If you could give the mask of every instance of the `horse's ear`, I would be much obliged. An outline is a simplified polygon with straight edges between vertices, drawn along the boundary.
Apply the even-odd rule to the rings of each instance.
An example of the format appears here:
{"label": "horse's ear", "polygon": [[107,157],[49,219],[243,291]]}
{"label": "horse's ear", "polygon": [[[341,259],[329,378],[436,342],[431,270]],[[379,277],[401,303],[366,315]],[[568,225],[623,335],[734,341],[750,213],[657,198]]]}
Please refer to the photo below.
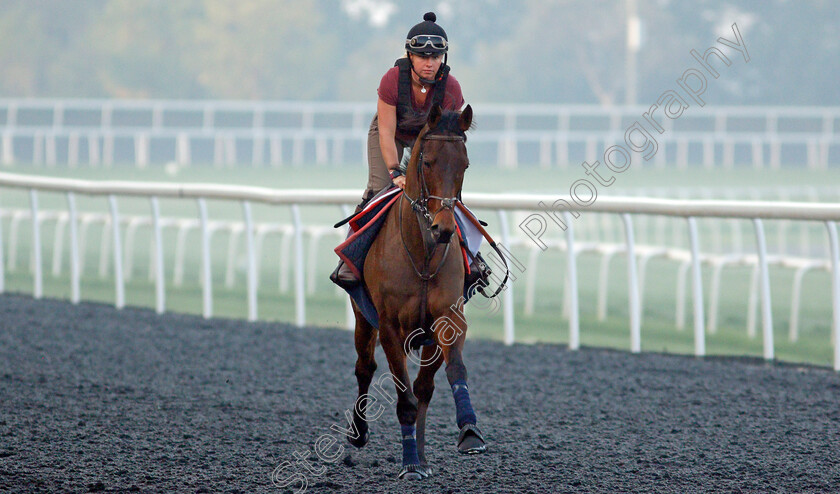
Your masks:
{"label": "horse's ear", "polygon": [[459,126],[462,132],[466,132],[471,126],[472,122],[473,113],[470,105],[468,104],[463,110],[460,115],[459,120]]}
{"label": "horse's ear", "polygon": [[429,113],[428,121],[428,125],[430,130],[435,128],[439,124],[442,113],[442,109],[440,105],[436,104],[432,106],[432,107]]}

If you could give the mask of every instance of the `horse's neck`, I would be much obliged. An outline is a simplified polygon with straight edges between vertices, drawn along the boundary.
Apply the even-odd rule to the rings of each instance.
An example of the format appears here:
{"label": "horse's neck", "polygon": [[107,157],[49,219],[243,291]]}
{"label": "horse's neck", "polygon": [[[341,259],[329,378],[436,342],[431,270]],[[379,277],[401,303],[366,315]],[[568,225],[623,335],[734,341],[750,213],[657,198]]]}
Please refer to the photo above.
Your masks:
{"label": "horse's neck", "polygon": [[395,224],[400,233],[405,244],[415,259],[424,257],[425,255],[423,235],[417,215],[411,206],[410,195],[406,194],[404,199],[400,201],[399,209],[394,211],[396,218]]}

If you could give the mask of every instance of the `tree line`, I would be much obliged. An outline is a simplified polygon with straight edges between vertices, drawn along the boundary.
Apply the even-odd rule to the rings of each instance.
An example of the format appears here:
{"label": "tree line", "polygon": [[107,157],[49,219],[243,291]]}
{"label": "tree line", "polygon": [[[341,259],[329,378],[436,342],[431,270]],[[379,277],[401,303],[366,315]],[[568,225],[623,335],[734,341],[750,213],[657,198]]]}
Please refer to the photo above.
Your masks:
{"label": "tree line", "polygon": [[[420,7],[390,0],[173,0],[87,0],[76,2],[57,0],[0,1],[0,97],[181,98],[374,101],[379,78],[403,52],[404,33],[423,16]],[[447,30],[451,44],[449,62],[469,101],[492,102],[602,104],[624,104],[627,81],[627,0],[524,0],[516,3],[497,0],[438,1],[438,22]],[[693,62],[689,50],[704,51],[736,21],[752,58],[749,64],[725,72],[708,91],[711,104],[840,105],[836,82],[840,69],[840,2],[825,0],[752,2],[745,0],[636,0],[642,43],[636,55],[635,79],[638,104],[649,104]]]}

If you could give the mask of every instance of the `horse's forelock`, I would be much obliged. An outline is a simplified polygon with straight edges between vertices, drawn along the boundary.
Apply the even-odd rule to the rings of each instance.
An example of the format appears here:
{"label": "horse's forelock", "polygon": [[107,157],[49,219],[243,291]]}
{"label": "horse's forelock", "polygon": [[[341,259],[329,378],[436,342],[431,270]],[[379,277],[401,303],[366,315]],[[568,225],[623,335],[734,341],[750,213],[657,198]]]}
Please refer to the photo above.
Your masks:
{"label": "horse's forelock", "polygon": [[444,110],[437,124],[433,130],[429,129],[428,125],[425,125],[419,134],[417,139],[423,139],[421,138],[426,135],[443,134],[449,133],[463,137],[465,142],[467,137],[464,131],[461,131],[459,119],[461,112],[452,111],[448,110]]}
{"label": "horse's forelock", "polygon": [[461,130],[459,118],[461,114],[460,112],[446,110],[442,114],[438,123],[434,131],[436,133],[450,132],[462,136],[466,139],[465,133]]}

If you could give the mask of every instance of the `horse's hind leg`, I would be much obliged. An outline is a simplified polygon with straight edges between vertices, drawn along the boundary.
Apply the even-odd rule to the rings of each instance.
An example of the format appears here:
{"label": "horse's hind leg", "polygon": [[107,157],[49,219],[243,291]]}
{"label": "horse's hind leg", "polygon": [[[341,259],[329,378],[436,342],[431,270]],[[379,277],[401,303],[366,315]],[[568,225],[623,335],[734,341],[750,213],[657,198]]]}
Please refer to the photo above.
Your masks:
{"label": "horse's hind leg", "polygon": [[358,397],[353,408],[353,418],[355,429],[359,434],[354,437],[348,436],[348,442],[358,448],[364,447],[369,439],[369,429],[366,416],[368,393],[373,376],[377,366],[374,355],[377,338],[377,332],[357,310],[356,312],[355,346],[357,354],[357,359],[355,367],[355,373],[358,384]]}
{"label": "horse's hind leg", "polygon": [[[443,362],[437,346],[427,346],[423,348],[421,356],[421,365],[416,379],[413,384],[414,394],[418,401],[418,408],[416,424],[416,435],[419,461],[423,465],[428,465],[425,455],[425,438],[426,418],[429,404],[431,400],[435,388],[434,381],[434,377]],[[431,474],[431,468],[427,469]]]}

